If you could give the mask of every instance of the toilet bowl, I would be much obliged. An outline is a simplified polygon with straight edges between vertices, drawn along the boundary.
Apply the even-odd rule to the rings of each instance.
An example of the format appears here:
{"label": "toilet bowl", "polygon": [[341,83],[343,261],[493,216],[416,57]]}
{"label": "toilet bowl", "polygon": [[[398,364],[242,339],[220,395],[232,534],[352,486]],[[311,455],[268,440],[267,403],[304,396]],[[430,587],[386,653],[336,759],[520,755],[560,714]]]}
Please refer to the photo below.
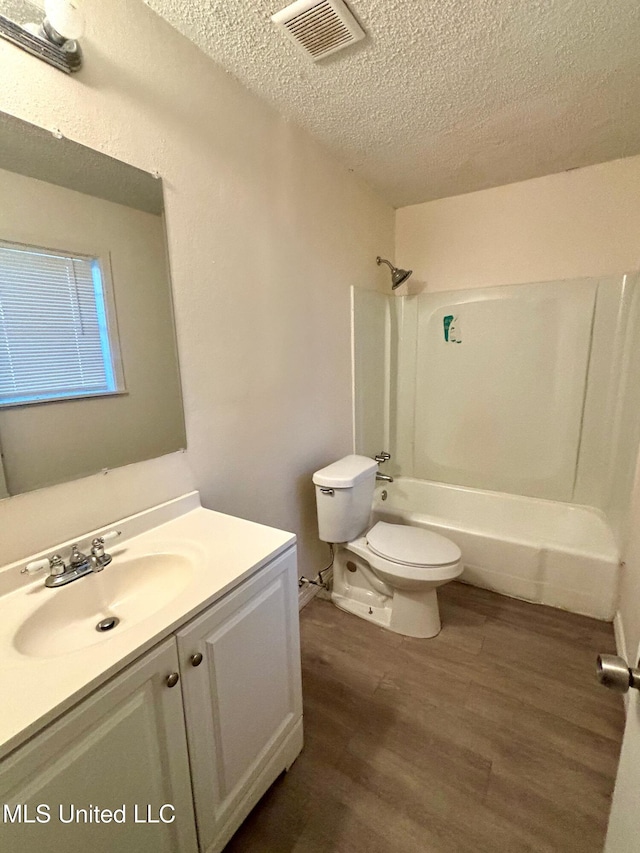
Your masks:
{"label": "toilet bowl", "polygon": [[384,522],[368,525],[378,463],[367,457],[351,455],[315,473],[313,479],[316,491],[320,538],[336,545],[332,595],[332,600],[338,607],[400,634],[413,637],[428,638],[437,635],[441,628],[436,589],[462,573],[461,553],[457,545],[445,537],[424,529]]}

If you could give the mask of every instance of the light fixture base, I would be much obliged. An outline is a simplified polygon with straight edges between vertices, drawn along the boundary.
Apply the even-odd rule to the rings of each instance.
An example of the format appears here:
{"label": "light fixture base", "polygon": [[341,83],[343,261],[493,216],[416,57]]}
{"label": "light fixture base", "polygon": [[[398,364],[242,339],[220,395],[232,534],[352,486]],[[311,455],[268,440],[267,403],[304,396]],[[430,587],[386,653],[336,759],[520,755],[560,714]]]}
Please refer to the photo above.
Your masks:
{"label": "light fixture base", "polygon": [[0,14],[0,36],[13,44],[61,71],[68,74],[76,72],[82,67],[82,52],[77,41],[65,39],[48,25],[58,39],[62,39],[61,43],[56,43],[47,31],[45,27],[48,23],[47,19],[43,22],[41,34],[35,35],[5,16]]}

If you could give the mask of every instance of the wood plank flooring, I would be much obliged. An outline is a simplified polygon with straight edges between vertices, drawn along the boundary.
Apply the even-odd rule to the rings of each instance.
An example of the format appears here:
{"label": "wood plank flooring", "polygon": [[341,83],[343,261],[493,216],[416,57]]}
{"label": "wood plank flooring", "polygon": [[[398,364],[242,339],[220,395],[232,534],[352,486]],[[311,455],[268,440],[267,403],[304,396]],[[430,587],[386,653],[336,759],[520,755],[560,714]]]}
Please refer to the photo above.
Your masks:
{"label": "wood plank flooring", "polygon": [[464,853],[601,853],[624,724],[622,699],[596,684],[595,659],[598,652],[615,653],[612,627],[604,622],[514,600],[455,582],[439,589],[443,631],[433,640],[406,639],[337,609],[331,602],[316,599],[301,612],[305,748],[289,772],[276,781],[227,846],[224,853]]}

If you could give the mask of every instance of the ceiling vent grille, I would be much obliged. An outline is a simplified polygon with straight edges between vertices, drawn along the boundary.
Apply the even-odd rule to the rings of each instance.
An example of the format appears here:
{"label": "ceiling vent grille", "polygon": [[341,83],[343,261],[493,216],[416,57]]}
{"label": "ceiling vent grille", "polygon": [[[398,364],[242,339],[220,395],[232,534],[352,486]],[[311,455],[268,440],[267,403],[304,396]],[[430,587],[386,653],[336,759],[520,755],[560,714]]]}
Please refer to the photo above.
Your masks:
{"label": "ceiling vent grille", "polygon": [[365,34],[345,4],[342,0],[298,0],[272,16],[271,20],[308,56],[317,61],[364,38]]}

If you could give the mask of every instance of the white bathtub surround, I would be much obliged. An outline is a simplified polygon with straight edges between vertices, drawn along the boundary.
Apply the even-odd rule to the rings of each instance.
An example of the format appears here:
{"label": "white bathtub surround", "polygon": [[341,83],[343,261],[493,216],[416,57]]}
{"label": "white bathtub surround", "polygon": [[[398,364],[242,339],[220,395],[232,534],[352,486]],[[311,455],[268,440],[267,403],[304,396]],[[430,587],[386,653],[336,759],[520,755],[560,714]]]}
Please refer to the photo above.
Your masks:
{"label": "white bathtub surround", "polygon": [[[581,429],[592,325],[598,282],[557,282],[422,295],[413,299],[415,331],[415,395],[409,410],[398,407],[398,423],[404,415],[413,423],[412,460],[406,460],[401,473],[423,479],[563,501],[572,501]],[[402,380],[391,373],[392,388]],[[443,322],[447,317],[452,323],[448,329]]]}
{"label": "white bathtub surround", "polygon": [[[638,371],[640,367],[640,275],[630,275],[428,293],[399,298],[353,290],[355,447],[366,456],[386,449],[393,457],[383,468],[395,477],[387,503],[379,502],[379,517],[428,527],[451,537],[462,550],[465,567],[462,580],[511,595],[610,620],[616,611],[621,552],[626,530],[633,471],[640,435]],[[447,335],[446,320],[456,325],[455,340]],[[371,340],[385,343],[373,355]]]}
{"label": "white bathtub surround", "polygon": [[373,518],[421,527],[443,534],[457,544],[462,552],[464,567],[461,580],[511,596],[561,608],[609,621],[613,619],[616,610],[620,568],[620,555],[611,530],[602,514],[591,508],[400,477],[392,484],[384,484],[387,500],[381,500],[382,488],[376,488]]}
{"label": "white bathtub surround", "polygon": [[[620,545],[623,540],[635,459],[640,438],[640,387],[635,380],[640,367],[640,276],[636,273],[623,276],[457,290],[401,298],[353,290],[353,308],[356,448],[370,456],[383,447],[393,456],[387,471],[395,475],[594,507],[605,512]],[[457,323],[456,340],[448,336],[446,321]]]}

